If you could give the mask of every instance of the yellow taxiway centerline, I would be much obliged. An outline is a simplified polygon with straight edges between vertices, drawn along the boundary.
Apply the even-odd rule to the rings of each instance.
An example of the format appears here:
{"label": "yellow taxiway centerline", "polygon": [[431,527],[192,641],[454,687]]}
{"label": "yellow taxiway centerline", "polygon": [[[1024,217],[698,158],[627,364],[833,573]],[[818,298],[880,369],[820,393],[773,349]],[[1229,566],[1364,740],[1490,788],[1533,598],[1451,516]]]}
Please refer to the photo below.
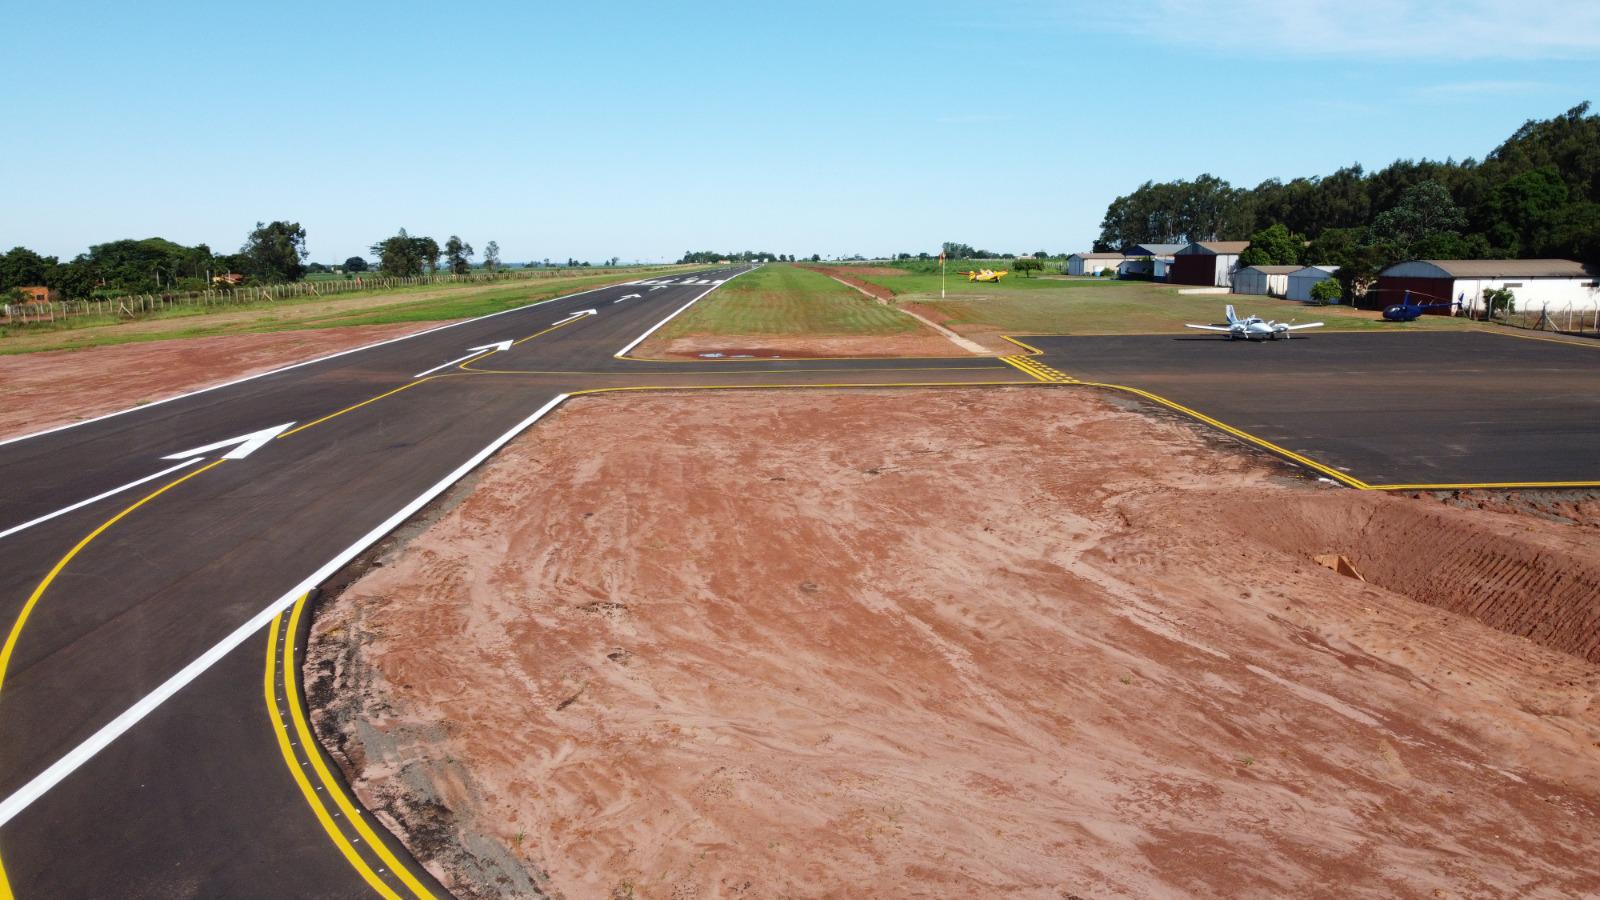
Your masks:
{"label": "yellow taxiway centerline", "polygon": [[317,750],[318,745],[307,724],[294,677],[292,642],[309,595],[303,595],[292,608],[288,627],[289,643],[285,650],[286,663],[283,667],[283,684],[286,704],[290,711],[292,723],[303,748],[326,793],[333,798],[336,804],[360,836],[377,855],[419,900],[432,900],[433,895],[392,852],[366,822],[361,811],[357,809],[345,792],[341,784],[331,775]]}
{"label": "yellow taxiway centerline", "polygon": [[[277,649],[282,632],[283,614],[279,613],[272,621],[269,631],[263,687],[265,703],[271,718],[278,745],[286,766],[322,827],[352,867],[375,892],[389,900],[401,900],[401,896],[380,878],[340,830],[305,774],[303,765],[295,757],[288,734],[289,725],[283,721],[276,697]],[[285,647],[284,668],[286,679],[292,666],[292,647]],[[309,757],[316,753],[315,748],[302,744],[302,750]],[[288,697],[297,696],[291,683],[285,703],[293,702]]]}
{"label": "yellow taxiway centerline", "polygon": [[0,651],[0,689],[2,689],[11,658],[17,643],[31,613],[42,597],[69,562],[99,536],[127,515],[169,490],[221,464],[226,459],[218,459],[200,468],[183,475],[167,483],[128,506],[96,528],[81,540],[56,563],[31,594],[19,613]]}

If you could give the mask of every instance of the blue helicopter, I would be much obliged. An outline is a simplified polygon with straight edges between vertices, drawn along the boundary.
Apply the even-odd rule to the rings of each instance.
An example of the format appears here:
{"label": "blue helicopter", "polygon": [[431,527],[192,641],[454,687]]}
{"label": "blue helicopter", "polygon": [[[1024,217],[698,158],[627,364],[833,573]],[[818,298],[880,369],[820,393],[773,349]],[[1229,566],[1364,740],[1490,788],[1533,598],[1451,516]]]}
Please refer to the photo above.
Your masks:
{"label": "blue helicopter", "polygon": [[1439,308],[1454,309],[1455,303],[1450,302],[1427,304],[1416,304],[1411,302],[1410,290],[1405,290],[1402,303],[1385,307],[1382,312],[1382,317],[1386,320],[1398,322],[1411,322],[1417,320],[1426,310]]}

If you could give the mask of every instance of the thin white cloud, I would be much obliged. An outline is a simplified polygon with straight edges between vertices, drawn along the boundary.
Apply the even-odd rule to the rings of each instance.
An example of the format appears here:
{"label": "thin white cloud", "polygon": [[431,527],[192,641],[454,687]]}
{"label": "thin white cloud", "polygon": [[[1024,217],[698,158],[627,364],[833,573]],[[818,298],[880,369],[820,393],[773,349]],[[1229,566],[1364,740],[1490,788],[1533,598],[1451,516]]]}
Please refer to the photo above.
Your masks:
{"label": "thin white cloud", "polygon": [[1227,53],[1352,59],[1380,58],[1385,60],[1588,59],[1600,54],[1600,3],[1595,0],[1206,0],[1145,0],[1129,5],[1072,4],[1076,9],[1066,15],[1092,18],[1102,24],[1160,41],[1208,47]]}

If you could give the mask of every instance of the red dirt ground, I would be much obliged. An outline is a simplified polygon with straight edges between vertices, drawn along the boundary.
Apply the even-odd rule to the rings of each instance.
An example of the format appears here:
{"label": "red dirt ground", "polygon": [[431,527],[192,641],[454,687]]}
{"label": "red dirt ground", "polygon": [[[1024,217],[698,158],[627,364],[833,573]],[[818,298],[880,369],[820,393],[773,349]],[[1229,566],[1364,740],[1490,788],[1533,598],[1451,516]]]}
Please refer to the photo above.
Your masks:
{"label": "red dirt ground", "polygon": [[[577,401],[501,453],[470,494],[318,614],[307,671],[319,729],[350,769],[356,789],[453,888],[470,897],[552,892],[569,898],[734,896],[1145,897],[1562,897],[1600,894],[1600,666],[1554,649],[1597,621],[1595,521],[1578,501],[1552,501],[1562,515],[1463,498],[1389,496],[1322,487],[1181,422],[1132,410],[1087,389],[621,395]],[[1451,606],[1497,591],[1502,631],[1406,594]],[[1439,554],[1397,552],[1394,529],[1426,529]],[[1343,553],[1369,581],[1340,576],[1311,558]],[[1590,589],[1562,598],[1551,586],[1586,580]]]}
{"label": "red dirt ground", "polygon": [[444,323],[426,322],[193,338],[0,356],[0,438],[16,436],[112,412],[344,350],[435,327]]}

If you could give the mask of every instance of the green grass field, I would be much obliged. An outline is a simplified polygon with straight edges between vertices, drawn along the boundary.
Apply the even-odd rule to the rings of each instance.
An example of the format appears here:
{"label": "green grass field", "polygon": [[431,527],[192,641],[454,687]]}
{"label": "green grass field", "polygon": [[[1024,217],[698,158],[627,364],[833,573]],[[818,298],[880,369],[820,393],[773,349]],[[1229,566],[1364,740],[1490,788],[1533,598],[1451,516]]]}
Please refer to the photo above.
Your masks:
{"label": "green grass field", "polygon": [[1377,313],[1337,306],[1319,307],[1265,296],[1187,295],[1178,293],[1180,287],[1147,282],[1081,278],[1007,276],[1001,284],[974,283],[953,274],[946,279],[947,297],[941,301],[938,274],[887,274],[880,270],[855,275],[894,292],[898,303],[914,303],[941,316],[946,324],[981,326],[1012,334],[1112,334],[1177,332],[1187,323],[1213,323],[1223,320],[1223,306],[1233,303],[1240,315],[1255,314],[1280,321],[1323,321],[1329,331],[1453,329],[1479,327],[1476,322],[1441,316],[1426,317],[1417,323],[1384,323]]}
{"label": "green grass field", "polygon": [[126,321],[80,317],[59,325],[43,323],[0,329],[0,355],[193,337],[411,322],[443,321],[484,315],[591,288],[684,267],[646,268],[482,284],[424,285],[335,295],[327,298],[304,297],[247,304],[212,307],[178,307]]}
{"label": "green grass field", "polygon": [[890,335],[916,331],[922,326],[912,318],[867,297],[861,293],[826,276],[783,264],[768,264],[728,282],[667,325],[663,336],[668,338],[696,335]]}

